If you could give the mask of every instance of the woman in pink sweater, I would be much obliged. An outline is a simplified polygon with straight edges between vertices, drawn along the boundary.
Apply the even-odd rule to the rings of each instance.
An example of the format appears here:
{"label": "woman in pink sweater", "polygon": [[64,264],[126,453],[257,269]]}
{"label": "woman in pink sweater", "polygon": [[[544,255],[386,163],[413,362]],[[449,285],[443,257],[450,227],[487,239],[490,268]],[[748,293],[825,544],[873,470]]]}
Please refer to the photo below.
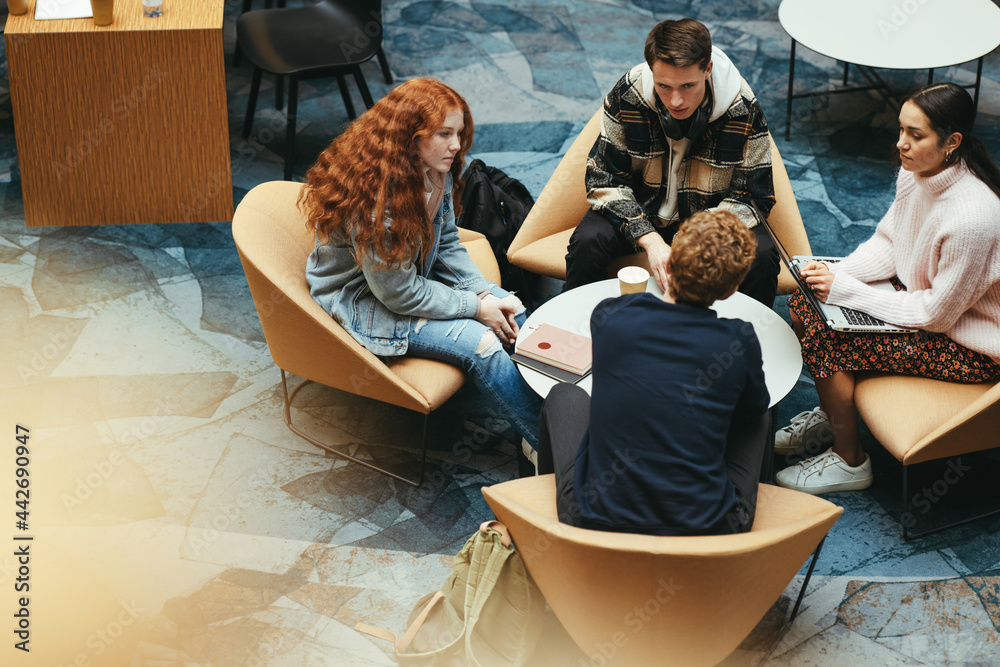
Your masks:
{"label": "woman in pink sweater", "polygon": [[[799,292],[788,299],[793,325],[802,343],[804,359],[816,383],[821,407],[800,415],[776,434],[776,453],[792,454],[833,443],[830,449],[777,473],[777,484],[814,494],[867,488],[872,482],[871,463],[859,444],[857,410],[854,404],[855,371],[882,371],[970,383],[1000,380],[1000,173],[982,145],[971,133],[975,110],[968,92],[953,84],[932,84],[913,93],[900,109],[897,148],[901,162],[895,200],[872,237],[836,266],[810,261],[801,273],[819,300],[861,310],[890,323],[919,330],[910,334],[835,333],[819,318]],[[866,283],[892,278],[898,291],[888,294]]]}

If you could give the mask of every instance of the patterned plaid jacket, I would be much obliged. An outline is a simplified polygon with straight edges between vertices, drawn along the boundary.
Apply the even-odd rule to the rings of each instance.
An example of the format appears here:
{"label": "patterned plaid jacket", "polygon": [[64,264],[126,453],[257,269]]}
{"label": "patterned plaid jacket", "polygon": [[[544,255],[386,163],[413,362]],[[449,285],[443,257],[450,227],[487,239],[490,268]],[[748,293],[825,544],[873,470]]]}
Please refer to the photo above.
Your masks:
{"label": "patterned plaid jacket", "polygon": [[[657,113],[643,93],[642,66],[637,66],[625,75],[608,95],[605,101],[601,132],[587,160],[586,181],[589,204],[615,224],[620,234],[635,244],[639,237],[655,229],[652,220],[668,192],[663,172],[668,167],[670,148]],[[770,141],[765,117],[749,85],[737,73],[740,89],[726,111],[710,122],[702,136],[692,142],[678,172],[678,214],[682,221],[697,211],[713,207],[732,211],[751,228],[760,223],[750,203],[754,200],[766,217],[775,203],[772,177]],[[715,69],[723,65],[716,50]],[[725,65],[732,66],[722,53]]]}

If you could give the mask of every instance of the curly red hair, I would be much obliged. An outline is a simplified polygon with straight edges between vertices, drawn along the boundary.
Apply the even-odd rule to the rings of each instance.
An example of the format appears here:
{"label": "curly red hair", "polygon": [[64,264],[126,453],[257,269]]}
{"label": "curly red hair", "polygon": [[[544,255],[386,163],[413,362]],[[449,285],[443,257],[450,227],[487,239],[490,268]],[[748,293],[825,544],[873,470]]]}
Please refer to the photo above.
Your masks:
{"label": "curly red hair", "polygon": [[[321,153],[307,174],[307,184],[299,198],[298,206],[307,215],[309,228],[324,242],[338,229],[354,239],[354,253],[357,260],[366,254],[380,257],[384,269],[418,260],[423,248],[429,248],[433,240],[432,220],[426,210],[423,166],[417,150],[418,138],[431,136],[442,126],[448,113],[461,110],[465,126],[461,136],[461,147],[452,164],[454,206],[457,214],[464,183],[459,177],[464,167],[464,155],[472,144],[473,124],[470,110],[464,98],[442,82],[429,78],[417,78],[399,85],[358,118]],[[387,215],[391,220],[389,227],[385,223]]]}

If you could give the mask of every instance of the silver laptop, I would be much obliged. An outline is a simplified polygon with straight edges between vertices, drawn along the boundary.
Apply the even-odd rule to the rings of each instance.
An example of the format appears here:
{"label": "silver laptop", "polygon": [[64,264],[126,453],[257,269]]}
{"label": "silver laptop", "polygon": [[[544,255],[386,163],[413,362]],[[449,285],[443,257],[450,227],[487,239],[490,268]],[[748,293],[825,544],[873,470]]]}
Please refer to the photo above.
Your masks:
{"label": "silver laptop", "polygon": [[[831,264],[838,262],[844,258],[813,256],[789,256],[787,252],[764,218],[759,216],[779,252],[781,258],[800,287],[807,300],[829,327],[836,331],[854,332],[910,333],[917,330],[887,323],[873,316],[855,309],[827,304],[818,299],[800,274],[801,268],[813,260]],[[888,279],[867,284],[878,289],[894,292],[896,290]]]}

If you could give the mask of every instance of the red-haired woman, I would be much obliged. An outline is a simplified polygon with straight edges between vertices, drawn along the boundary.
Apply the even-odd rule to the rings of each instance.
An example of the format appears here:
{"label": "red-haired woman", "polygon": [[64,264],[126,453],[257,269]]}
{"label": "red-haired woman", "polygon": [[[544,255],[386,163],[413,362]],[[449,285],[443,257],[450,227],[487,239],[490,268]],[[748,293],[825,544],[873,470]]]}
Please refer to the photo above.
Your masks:
{"label": "red-haired woman", "polygon": [[464,185],[460,178],[465,154],[472,142],[473,123],[467,102],[453,90],[435,79],[421,78],[402,83],[349,126],[319,157],[307,174],[308,183],[299,202],[317,239],[307,264],[306,275],[313,298],[363,346],[380,356],[412,355],[445,361],[465,370],[482,393],[492,400],[533,448],[537,443],[540,399],[525,383],[503,346],[512,344],[526,315],[519,299],[486,280],[460,244],[455,219],[456,205]]}

